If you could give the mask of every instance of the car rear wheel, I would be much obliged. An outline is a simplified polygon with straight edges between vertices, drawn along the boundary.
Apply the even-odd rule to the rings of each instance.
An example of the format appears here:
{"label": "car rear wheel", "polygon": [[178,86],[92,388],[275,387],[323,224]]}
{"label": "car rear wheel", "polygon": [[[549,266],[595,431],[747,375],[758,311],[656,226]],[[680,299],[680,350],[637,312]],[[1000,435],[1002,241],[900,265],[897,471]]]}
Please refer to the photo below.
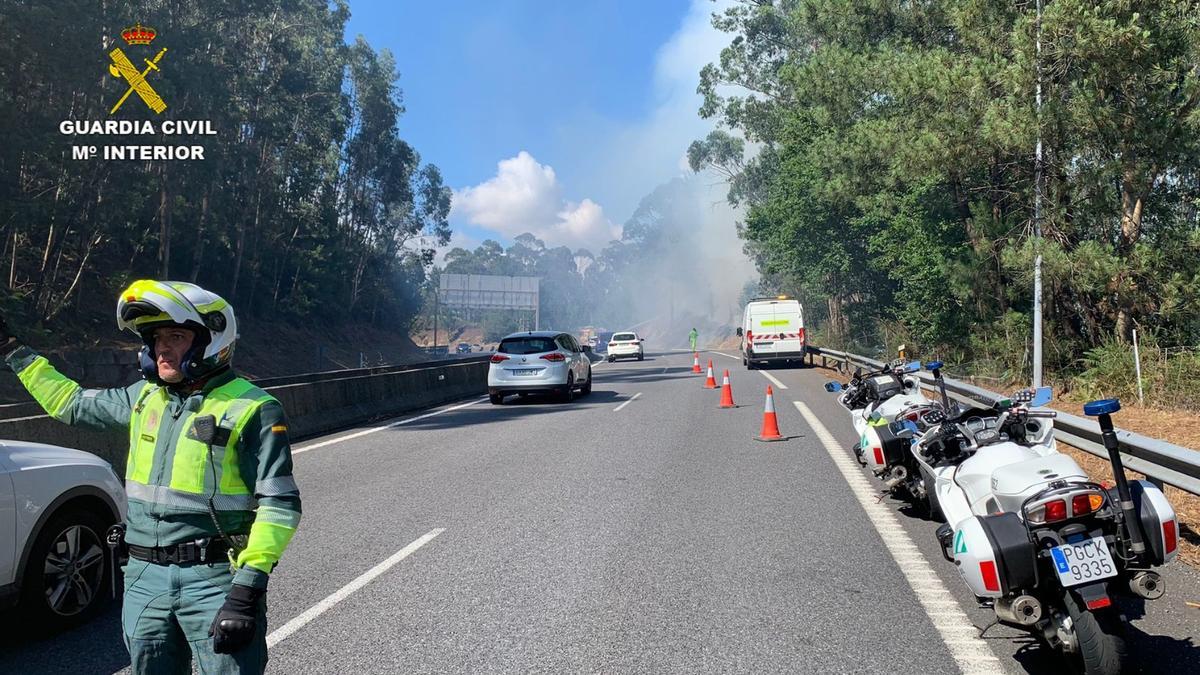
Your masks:
{"label": "car rear wheel", "polygon": [[569,373],[564,391],[560,395],[560,401],[566,403],[573,401],[575,394],[575,383],[573,374]]}
{"label": "car rear wheel", "polygon": [[33,543],[21,587],[21,603],[23,615],[29,618],[29,627],[34,630],[55,632],[80,624],[95,615],[110,597],[110,562],[104,542],[105,533],[112,522],[112,517],[78,506],[68,506],[48,521]]}
{"label": "car rear wheel", "polygon": [[503,405],[504,394],[498,393],[494,393],[489,395],[489,399],[492,405]]}
{"label": "car rear wheel", "polygon": [[579,396],[586,396],[592,392],[592,367],[588,365],[588,377],[587,382],[584,382],[582,387],[579,388]]}
{"label": "car rear wheel", "polygon": [[639,361],[643,361],[644,359],[644,355],[643,353],[639,353],[637,357],[638,362]]}

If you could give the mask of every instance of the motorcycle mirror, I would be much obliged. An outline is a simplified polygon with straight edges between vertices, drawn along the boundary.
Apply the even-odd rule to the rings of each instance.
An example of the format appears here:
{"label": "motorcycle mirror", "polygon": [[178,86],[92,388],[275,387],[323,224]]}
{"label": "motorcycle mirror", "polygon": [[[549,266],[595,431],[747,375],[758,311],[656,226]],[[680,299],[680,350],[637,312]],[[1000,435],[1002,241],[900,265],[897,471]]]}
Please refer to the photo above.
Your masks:
{"label": "motorcycle mirror", "polygon": [[905,365],[903,369],[905,373],[910,373],[919,371],[922,365],[920,361],[911,361]]}
{"label": "motorcycle mirror", "polygon": [[834,381],[830,381],[824,384],[825,390],[830,393],[836,393],[841,392],[843,388],[841,383]]}
{"label": "motorcycle mirror", "polygon": [[1044,406],[1052,400],[1052,388],[1049,386],[1044,386],[1036,389],[1029,406],[1033,407]]}

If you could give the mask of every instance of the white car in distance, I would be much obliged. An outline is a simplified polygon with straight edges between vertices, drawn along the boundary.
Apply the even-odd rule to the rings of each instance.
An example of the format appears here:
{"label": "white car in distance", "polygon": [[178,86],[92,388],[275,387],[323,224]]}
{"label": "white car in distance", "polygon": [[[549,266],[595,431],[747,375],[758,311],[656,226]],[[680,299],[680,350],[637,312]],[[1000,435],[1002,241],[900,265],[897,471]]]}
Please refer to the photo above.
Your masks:
{"label": "white car in distance", "polygon": [[95,615],[111,598],[112,568],[105,535],[110,526],[125,519],[126,497],[122,486],[109,463],[90,453],[46,444],[0,440],[0,609],[15,609],[22,624],[37,632],[52,632],[76,625]]}
{"label": "white car in distance", "polygon": [[502,405],[506,395],[516,393],[522,398],[532,393],[546,393],[554,395],[564,402],[573,401],[577,388],[582,396],[590,393],[592,389],[591,346],[581,346],[571,334],[552,331],[538,331],[512,334],[502,339],[490,361],[488,377],[488,392],[491,404]]}
{"label": "white car in distance", "polygon": [[613,334],[607,346],[607,360],[612,363],[619,358],[635,358],[640,361],[644,359],[644,339],[639,337],[635,332],[626,331]]}

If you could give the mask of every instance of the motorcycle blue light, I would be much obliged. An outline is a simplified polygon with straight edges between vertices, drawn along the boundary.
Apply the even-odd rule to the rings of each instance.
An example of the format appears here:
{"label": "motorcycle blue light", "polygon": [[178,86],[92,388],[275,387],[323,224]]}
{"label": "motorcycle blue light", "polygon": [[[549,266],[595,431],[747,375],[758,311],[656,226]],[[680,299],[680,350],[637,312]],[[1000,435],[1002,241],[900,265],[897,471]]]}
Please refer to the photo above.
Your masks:
{"label": "motorcycle blue light", "polygon": [[1118,399],[1108,399],[1094,400],[1084,405],[1084,414],[1090,416],[1096,416],[1115,413],[1121,409],[1120,403]]}
{"label": "motorcycle blue light", "polygon": [[937,370],[942,368],[944,364],[940,361],[931,361],[925,363],[925,367],[929,370]]}

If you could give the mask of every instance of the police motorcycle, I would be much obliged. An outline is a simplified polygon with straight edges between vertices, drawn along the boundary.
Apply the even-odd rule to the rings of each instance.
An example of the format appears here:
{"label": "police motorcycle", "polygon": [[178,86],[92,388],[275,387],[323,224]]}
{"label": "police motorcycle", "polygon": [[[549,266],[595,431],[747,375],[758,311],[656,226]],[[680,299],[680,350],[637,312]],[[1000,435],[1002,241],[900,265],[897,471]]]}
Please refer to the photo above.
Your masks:
{"label": "police motorcycle", "polygon": [[[921,413],[939,404],[922,395],[918,380],[907,376],[921,369],[920,361],[904,362],[903,357],[889,363],[883,368],[863,373],[860,366],[846,384],[832,381],[825,383],[826,391],[839,394],[837,401],[850,412],[853,425],[859,436],[859,443],[853,448],[858,461],[884,482],[887,491],[900,497],[910,496],[918,500],[926,498],[924,486],[908,448],[909,439],[895,434],[890,425],[898,419],[907,419],[920,424]],[[901,345],[900,354],[905,352]]]}
{"label": "police motorcycle", "polygon": [[[1125,592],[1148,601],[1163,596],[1166,585],[1154,568],[1170,562],[1176,555],[1177,531],[1174,511],[1160,490],[1150,482],[1125,478],[1110,415],[1121,407],[1116,400],[1095,401],[1085,405],[1085,414],[1098,417],[1116,482],[1111,488],[1092,482],[1071,457],[1056,452],[1052,436],[1053,411],[1034,410],[1052,399],[1049,387],[1022,391],[987,408],[963,407],[948,415],[937,409],[926,414],[927,431],[902,420],[902,434],[913,436],[912,452],[934,478],[932,491],[947,521],[936,533],[944,557],[953,564],[982,605],[991,606],[999,622],[1028,631],[1064,655],[1075,668],[1090,675],[1121,673],[1125,657],[1124,620],[1111,595]],[[929,363],[946,401],[939,362]]]}

